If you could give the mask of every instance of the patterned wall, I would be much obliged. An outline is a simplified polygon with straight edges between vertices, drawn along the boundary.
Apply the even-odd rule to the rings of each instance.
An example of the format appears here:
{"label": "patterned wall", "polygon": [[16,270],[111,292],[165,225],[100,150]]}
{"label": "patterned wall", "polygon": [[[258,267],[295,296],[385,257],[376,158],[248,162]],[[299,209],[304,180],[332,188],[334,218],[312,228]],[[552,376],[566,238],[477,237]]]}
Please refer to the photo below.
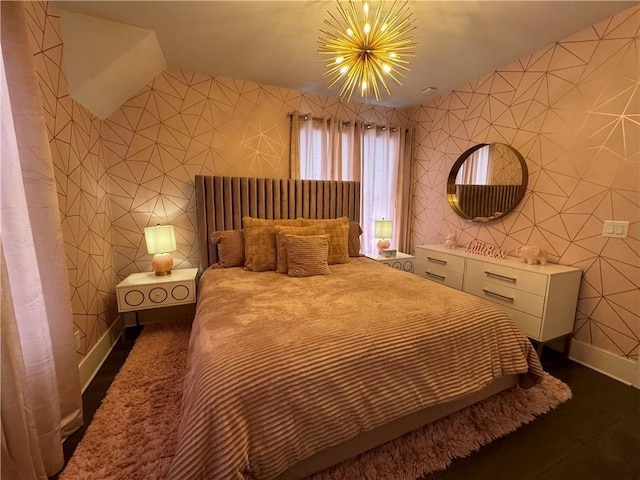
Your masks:
{"label": "patterned wall", "polygon": [[143,228],[150,225],[170,223],[176,227],[178,251],[173,254],[175,265],[185,268],[198,265],[197,229],[194,198],[194,175],[206,174],[287,178],[289,174],[288,150],[290,123],[287,113],[297,110],[315,116],[336,116],[345,119],[382,123],[402,124],[408,120],[392,109],[356,103],[344,103],[329,97],[232,79],[177,70],[167,69],[106,120],[102,128],[102,140],[109,179],[113,216],[113,240],[118,276],[124,276],[133,272],[150,270],[150,257],[145,250]]}
{"label": "patterned wall", "polygon": [[73,302],[75,329],[82,331],[82,346],[78,351],[80,361],[117,317],[114,285],[131,272],[151,270],[151,256],[146,253],[143,232],[145,226],[171,222],[176,228],[178,251],[174,253],[175,266],[184,268],[199,265],[194,196],[194,176],[201,173],[208,174],[287,178],[288,172],[289,112],[296,110],[316,116],[336,116],[347,119],[400,125],[408,119],[395,110],[352,102],[344,103],[334,98],[214,76],[168,69],[154,79],[103,123],[69,97],[63,66],[59,16],[53,3],[26,3],[57,181]]}
{"label": "patterned wall", "polygon": [[[559,263],[579,266],[585,271],[576,326],[576,338],[627,357],[637,358],[640,332],[639,265],[640,237],[638,78],[638,10],[637,6],[608,20],[414,110],[411,118],[418,122],[413,244],[442,242],[443,235],[456,229],[463,244],[476,237],[511,250],[525,243],[545,245]],[[193,179],[196,173],[283,177],[288,176],[288,112],[296,110],[318,116],[333,115],[372,122],[402,124],[407,120],[400,111],[356,103],[345,104],[333,98],[202,74],[168,70],[154,79],[107,120],[101,123],[68,96],[63,69],[59,19],[51,3],[29,3],[27,8],[55,168],[68,261],[76,328],[84,334],[80,359],[116,318],[114,285],[130,272],[150,270],[150,257],[144,248],[143,227],[157,223],[174,223],[178,237],[177,266],[198,265]],[[528,193],[516,212],[490,225],[468,224],[452,214],[444,195],[447,173],[457,156],[473,144],[492,141],[512,144],[526,157],[530,172]],[[624,240],[601,238],[603,219],[630,220],[630,237]]]}
{"label": "patterned wall", "polygon": [[30,2],[25,5],[30,30],[32,34],[32,44],[55,173],[68,268],[73,311],[74,331],[80,331],[81,346],[78,350],[79,362],[117,317],[117,311],[114,288],[116,281],[111,242],[111,216],[108,198],[108,180],[104,164],[101,160],[100,121],[69,97],[63,65],[59,18],[51,4]]}
{"label": "patterned wall", "polygon": [[[580,267],[584,272],[574,333],[576,339],[627,358],[638,359],[640,339],[640,138],[640,7],[634,7],[493,73],[482,77],[416,110],[411,117],[418,122],[416,152],[417,156],[412,244],[442,243],[445,234],[456,231],[461,245],[477,238],[510,251],[523,244],[544,245],[558,263]],[[476,224],[459,219],[448,206],[445,193],[447,175],[456,158],[470,146],[483,142],[501,142],[513,145],[525,157],[529,170],[529,190],[518,208],[504,219],[488,224]],[[628,239],[614,239],[601,237],[603,220],[628,220],[630,224]]]}

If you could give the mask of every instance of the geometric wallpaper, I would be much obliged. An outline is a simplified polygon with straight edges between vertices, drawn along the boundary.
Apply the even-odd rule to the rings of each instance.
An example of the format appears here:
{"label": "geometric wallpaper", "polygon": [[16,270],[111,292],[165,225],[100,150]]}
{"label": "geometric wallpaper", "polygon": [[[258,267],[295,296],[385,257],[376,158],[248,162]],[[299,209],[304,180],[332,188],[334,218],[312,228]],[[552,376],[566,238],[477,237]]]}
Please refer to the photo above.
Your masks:
{"label": "geometric wallpaper", "polygon": [[[61,24],[55,6],[47,2],[26,3],[26,7],[55,171],[70,280],[75,328],[81,335],[80,361],[117,317],[114,286],[129,273],[152,269],[144,243],[143,228],[158,223],[172,223],[176,228],[178,251],[173,254],[176,267],[198,266],[193,178],[198,173],[286,178],[288,173],[289,112],[296,110],[307,114],[401,126],[410,121],[416,124],[416,153],[412,245],[442,242],[446,234],[455,230],[462,245],[476,237],[510,251],[525,243],[545,246],[554,262],[580,267],[584,272],[574,333],[576,339],[628,358],[638,359],[640,331],[640,192],[639,7],[633,7],[609,19],[472,82],[419,108],[399,110],[205,74],[166,69],[103,122],[97,119],[69,96],[62,58]],[[530,173],[527,193],[515,211],[487,225],[468,222],[457,217],[447,204],[445,193],[447,175],[456,158],[471,145],[484,142],[502,142],[514,146],[525,158]],[[625,239],[601,237],[603,220],[630,220],[629,236]]]}
{"label": "geometric wallpaper", "polygon": [[185,268],[199,265],[195,208],[194,175],[207,174],[287,178],[289,174],[288,148],[290,121],[286,114],[295,110],[315,116],[337,116],[343,119],[402,126],[407,122],[406,114],[390,108],[343,101],[326,96],[204,74],[168,69],[155,78],[103,122],[97,119],[69,96],[64,71],[59,17],[55,4],[30,2],[26,7],[56,176],[73,303],[75,330],[82,333],[82,346],[78,351],[80,361],[117,317],[115,285],[130,273],[151,270],[151,255],[147,254],[143,232],[146,226],[169,223],[175,226],[178,251],[173,253],[175,268]]}
{"label": "geometric wallpaper", "polygon": [[77,350],[79,362],[113,322],[117,314],[115,295],[116,274],[111,242],[111,217],[106,170],[100,158],[100,121],[72,99],[68,93],[62,58],[63,45],[59,32],[59,18],[53,14],[49,3],[25,2],[25,8],[36,68],[54,168],[69,277],[74,326],[74,331],[80,331],[81,347]]}
{"label": "geometric wallpaper", "polygon": [[[463,245],[476,238],[510,251],[525,244],[542,246],[547,249],[553,262],[582,268],[583,276],[573,337],[583,342],[630,359],[638,359],[640,344],[640,8],[636,5],[594,26],[474,81],[412,111],[411,118],[417,123],[412,245],[442,243],[446,234],[458,231],[458,242]],[[485,224],[472,223],[457,217],[448,205],[445,192],[448,172],[459,155],[476,143],[501,142],[512,145],[525,157],[529,172],[528,188],[524,198],[515,210],[499,220]],[[622,239],[601,237],[604,220],[626,220],[630,222],[628,238]]]}
{"label": "geometric wallpaper", "polygon": [[150,270],[150,256],[146,251],[143,233],[145,226],[170,223],[176,227],[178,251],[173,253],[175,266],[184,268],[199,265],[195,207],[194,176],[201,173],[206,174],[287,178],[289,174],[288,146],[290,123],[287,113],[296,110],[316,116],[336,115],[344,119],[383,123],[405,124],[407,120],[390,108],[342,102],[334,98],[221,77],[177,70],[167,69],[146,86],[103,122],[101,131],[103,155],[109,179],[112,208],[112,237],[115,261],[119,278],[134,272]]}

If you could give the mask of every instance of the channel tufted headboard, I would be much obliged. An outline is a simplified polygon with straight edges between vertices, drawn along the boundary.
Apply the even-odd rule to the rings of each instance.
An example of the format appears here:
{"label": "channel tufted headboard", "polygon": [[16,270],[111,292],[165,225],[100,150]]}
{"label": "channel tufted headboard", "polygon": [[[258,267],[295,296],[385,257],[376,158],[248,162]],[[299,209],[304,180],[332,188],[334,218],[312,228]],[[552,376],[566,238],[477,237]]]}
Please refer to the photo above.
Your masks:
{"label": "channel tufted headboard", "polygon": [[242,218],[246,216],[269,219],[291,219],[300,217],[314,219],[326,219],[347,216],[352,221],[359,222],[360,204],[360,183],[353,181],[302,180],[241,177],[210,176],[196,175],[195,180],[199,247],[200,251],[200,269],[204,270],[217,261],[217,250],[208,239],[212,231],[242,229]]}

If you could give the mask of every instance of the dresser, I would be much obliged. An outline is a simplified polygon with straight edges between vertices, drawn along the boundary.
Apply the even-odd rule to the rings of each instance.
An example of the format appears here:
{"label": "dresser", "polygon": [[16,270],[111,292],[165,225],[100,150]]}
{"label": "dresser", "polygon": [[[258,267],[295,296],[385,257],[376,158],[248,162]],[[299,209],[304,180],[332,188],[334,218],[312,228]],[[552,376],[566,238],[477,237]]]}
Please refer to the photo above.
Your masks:
{"label": "dresser", "polygon": [[528,265],[517,258],[495,259],[475,254],[466,253],[463,249],[447,249],[439,245],[416,246],[414,273],[436,282],[489,300],[505,311],[528,337],[539,342],[539,353],[543,343],[572,334],[582,273],[579,268],[552,264],[542,265]]}

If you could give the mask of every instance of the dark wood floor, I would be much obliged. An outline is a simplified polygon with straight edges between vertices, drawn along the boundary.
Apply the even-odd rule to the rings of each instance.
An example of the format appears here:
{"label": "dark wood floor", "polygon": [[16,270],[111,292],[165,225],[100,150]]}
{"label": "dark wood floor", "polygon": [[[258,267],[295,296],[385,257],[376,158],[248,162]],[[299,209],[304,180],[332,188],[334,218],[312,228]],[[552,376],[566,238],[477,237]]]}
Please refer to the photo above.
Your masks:
{"label": "dark wood floor", "polygon": [[[527,479],[564,480],[640,480],[640,390],[630,387],[567,359],[552,351],[544,350],[543,359],[545,370],[569,385],[574,395],[573,399],[513,433],[491,443],[469,457],[456,460],[448,470],[425,476],[424,480],[523,480]],[[124,363],[137,335],[136,331],[128,332],[126,341],[117,344],[83,395],[85,425],[89,424],[119,369]],[[70,458],[84,433],[84,426],[64,443],[65,459]]]}

